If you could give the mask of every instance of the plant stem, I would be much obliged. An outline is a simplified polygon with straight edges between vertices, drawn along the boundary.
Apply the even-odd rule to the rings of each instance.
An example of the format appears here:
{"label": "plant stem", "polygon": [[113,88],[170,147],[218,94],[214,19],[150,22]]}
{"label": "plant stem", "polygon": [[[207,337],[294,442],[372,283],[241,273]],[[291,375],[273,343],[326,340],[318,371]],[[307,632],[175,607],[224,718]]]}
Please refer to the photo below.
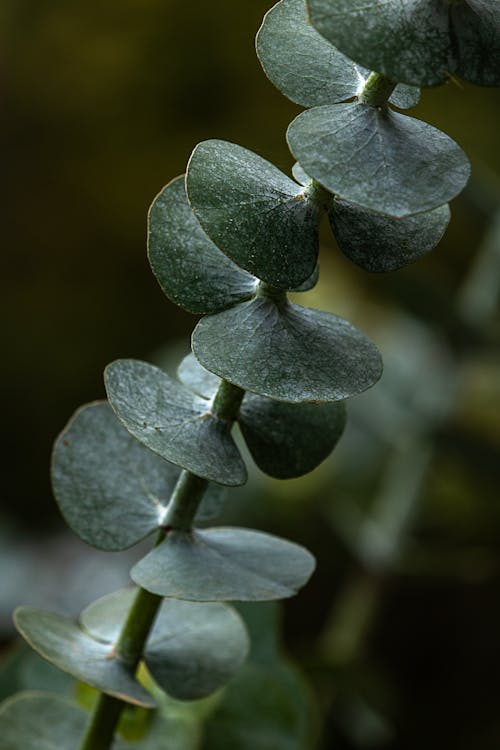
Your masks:
{"label": "plant stem", "polygon": [[366,81],[362,90],[358,96],[359,102],[375,107],[381,107],[386,105],[388,100],[397,84],[396,82],[379,73],[372,72]]}
{"label": "plant stem", "polygon": [[96,704],[84,738],[80,746],[80,750],[109,750],[113,742],[115,729],[125,705],[121,700],[105,694],[101,693]]}
{"label": "plant stem", "polygon": [[212,410],[219,418],[230,421],[234,421],[238,413],[243,398],[245,394],[244,390],[223,379],[222,379],[213,401]]}
{"label": "plant stem", "polygon": [[[126,663],[134,673],[139,663],[159,609],[164,598],[151,593],[143,588],[139,588],[129,611],[123,627],[114,647],[114,656]],[[208,486],[208,480],[183,470],[172,493],[155,546],[168,541],[168,531],[175,529],[187,531],[191,528],[199,505]],[[109,750],[113,742],[115,731],[126,703],[114,697],[101,693],[95,706],[79,750]],[[237,416],[245,391],[223,379],[213,400],[212,411],[218,417],[232,422]]]}

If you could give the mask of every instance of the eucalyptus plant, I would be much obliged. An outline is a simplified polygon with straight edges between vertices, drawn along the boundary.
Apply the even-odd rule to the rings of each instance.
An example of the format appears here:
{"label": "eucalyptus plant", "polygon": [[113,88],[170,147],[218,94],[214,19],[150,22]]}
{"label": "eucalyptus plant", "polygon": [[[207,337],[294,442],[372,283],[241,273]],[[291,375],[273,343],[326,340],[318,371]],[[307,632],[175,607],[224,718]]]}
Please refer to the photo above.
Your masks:
{"label": "eucalyptus plant", "polygon": [[[176,380],[148,362],[116,360],[104,372],[107,401],[85,405],[73,417],[54,445],[52,474],[55,497],[67,523],[85,542],[102,550],[123,550],[153,536],[153,547],[130,571],[135,587],[110,594],[87,607],[77,622],[57,614],[21,606],[14,615],[20,635],[43,657],[101,693],[90,717],[77,705],[48,694],[19,694],[2,707],[2,748],[15,750],[45,747],[60,750],[104,750],[129,746],[114,734],[126,704],[154,708],[159,690],[185,702],[206,696],[226,685],[244,662],[249,646],[244,622],[228,601],[272,601],[292,596],[309,580],[315,565],[313,556],[299,545],[259,531],[205,525],[220,510],[225,488],[244,484],[248,473],[232,432],[237,422],[255,464],[271,476],[285,479],[309,473],[331,453],[345,428],[345,401],[375,384],[383,369],[377,347],[351,323],[332,314],[292,303],[286,295],[311,289],[318,279],[319,224],[326,213],[341,252],[367,271],[392,271],[416,260],[436,246],[450,221],[448,202],[462,190],[470,174],[467,156],[451,138],[428,124],[400,112],[417,104],[421,86],[434,86],[456,75],[481,85],[500,85],[500,8],[495,0],[410,0],[406,3],[352,0],[282,0],[269,11],[257,36],[257,52],[266,74],[283,94],[306,108],[289,126],[287,140],[296,162],[292,178],[255,153],[227,141],[208,140],[195,147],[184,175],[171,181],[154,200],[148,217],[148,252],[151,268],[170,301],[201,317],[192,334],[192,352],[180,363]],[[132,744],[139,748],[162,748],[162,725],[153,723],[150,735]]]}

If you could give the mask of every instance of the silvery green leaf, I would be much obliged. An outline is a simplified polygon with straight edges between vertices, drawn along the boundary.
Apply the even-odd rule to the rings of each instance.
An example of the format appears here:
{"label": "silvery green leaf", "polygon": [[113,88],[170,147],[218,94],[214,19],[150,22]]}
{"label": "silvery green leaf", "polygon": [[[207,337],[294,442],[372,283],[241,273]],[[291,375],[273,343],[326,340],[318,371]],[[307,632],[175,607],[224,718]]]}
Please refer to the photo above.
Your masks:
{"label": "silvery green leaf", "polygon": [[345,426],[346,416],[345,407],[342,402],[322,404],[291,404],[257,396],[247,393],[241,407],[238,421],[249,450],[260,469],[271,476],[282,479],[297,477],[312,471],[331,453],[341,436]]}
{"label": "silvery green leaf", "polygon": [[[170,497],[182,470],[158,456],[135,439],[122,425],[106,401],[85,406],[78,410],[56,441],[52,461],[52,480],[55,497],[66,522],[84,541],[100,549],[109,550],[123,550],[133,545],[160,527],[166,514]],[[211,483],[197,513],[197,520],[201,521],[216,515],[224,499],[225,488]]]}
{"label": "silvery green leaf", "polygon": [[195,529],[190,533],[171,531],[162,544],[156,547],[132,569],[131,576],[136,583],[151,592],[159,595],[195,601],[261,601],[291,597],[308,581],[315,567],[314,558],[306,549],[298,545],[268,534],[239,528],[213,528],[201,531]]}
{"label": "silvery green leaf", "polygon": [[246,469],[231,435],[231,424],[215,416],[210,409],[210,402],[195,395],[180,383],[173,380],[160,369],[147,363],[135,360],[119,360],[106,367],[105,382],[110,403],[121,422],[132,435],[149,448],[164,458],[199,476],[224,485],[240,485],[246,481]]}
{"label": "silvery green leaf", "polygon": [[497,85],[500,81],[500,7],[497,0],[468,0],[464,2],[444,2],[440,0],[406,0],[402,2],[388,2],[378,0],[307,0],[311,20],[316,29],[342,52],[371,70],[375,70],[395,80],[418,86],[433,86],[443,82],[453,73],[480,85]]}
{"label": "silvery green leaf", "polygon": [[318,282],[319,278],[319,264],[317,264],[313,272],[309,278],[307,278],[302,284],[289,291],[296,292],[306,292],[314,288]]}
{"label": "silvery green leaf", "polygon": [[347,201],[376,212],[399,218],[433,209],[449,201],[464,188],[470,173],[470,165],[462,149],[449,137],[429,124],[384,108],[378,108],[358,103],[349,103],[315,108],[301,113],[290,125],[287,136],[290,148],[304,170],[328,190]]}
{"label": "silvery green leaf", "polygon": [[181,362],[178,368],[177,373],[180,381],[198,395],[204,398],[209,399],[213,398],[220,384],[221,379],[201,366],[192,353],[189,353]]}
{"label": "silvery green leaf", "polygon": [[[1,750],[75,750],[81,743],[90,717],[70,700],[60,696],[36,691],[26,691],[13,696],[0,706],[0,721],[2,729]],[[126,744],[118,740],[113,743],[113,750],[125,750]]]}
{"label": "silvery green leaf", "polygon": [[303,186],[307,186],[311,182],[311,178],[307,174],[299,163],[300,162],[295,162],[292,168],[292,173],[295,180]]}
{"label": "silvery green leaf", "polygon": [[364,391],[378,380],[383,369],[379,351],[361,332],[348,322],[332,314],[298,306],[292,303],[278,304],[266,297],[258,297],[251,301],[201,320],[194,331],[192,341],[193,353],[205,368],[248,391],[274,399],[295,403],[311,401],[338,401]]}
{"label": "silvery green leaf", "polygon": [[175,303],[193,313],[205,313],[217,311],[252,295],[257,279],[239,268],[221,252],[207,236],[199,224],[190,207],[185,192],[184,177],[178,177],[168,184],[155,199],[150,209],[148,219],[148,255],[153,271],[166,295]]}
{"label": "silvery green leaf", "polygon": [[[311,25],[304,0],[280,0],[266,15],[256,40],[257,53],[266,74],[271,81],[283,94],[302,106],[310,107],[341,102],[356,96],[369,71],[357,64],[340,52]],[[400,108],[413,107],[419,100],[419,89],[398,86],[390,100]]]}
{"label": "silvery green leaf", "polygon": [[[144,660],[151,674],[160,687],[173,697],[180,700],[192,700],[207,696],[224,685],[238,670],[247,656],[249,644],[245,626],[236,611],[226,604],[192,602],[170,599],[162,603],[144,651]],[[93,603],[82,613],[81,620],[84,627],[94,638],[111,643],[117,639],[136,593],[132,588],[115,592]]]}
{"label": "silvery green leaf", "polygon": [[317,736],[315,710],[309,698],[310,689],[297,670],[281,660],[270,663],[250,663],[244,666],[227,689],[216,711],[210,716],[206,726],[205,750],[220,750],[220,737],[224,737],[225,746],[235,750],[309,750],[316,745],[315,736]]}
{"label": "silvery green leaf", "polygon": [[239,266],[257,277],[274,286],[285,289],[293,289],[309,278],[315,269],[318,251],[318,226],[321,216],[321,209],[306,196],[303,189],[268,161],[241,146],[218,140],[209,140],[195,147],[188,166],[186,184],[190,203],[204,230],[220,249]]}
{"label": "silvery green leaf", "polygon": [[59,615],[27,607],[19,607],[14,614],[15,625],[20,633],[35,651],[62,670],[100,691],[136,705],[154,707],[155,703],[151,696],[135,679],[133,670],[116,656],[111,645],[98,642],[72,621]]}
{"label": "silvery green leaf", "polygon": [[335,199],[329,212],[330,222],[340,249],[349,259],[364,269],[371,272],[387,272],[396,270],[415,261],[430,251],[438,244],[450,220],[450,211],[447,204],[431,211],[400,219],[396,219],[368,211],[341,200]]}
{"label": "silvery green leaf", "polygon": [[394,90],[388,102],[401,109],[409,109],[417,105],[420,99],[421,92],[420,88],[403,84],[399,84]]}

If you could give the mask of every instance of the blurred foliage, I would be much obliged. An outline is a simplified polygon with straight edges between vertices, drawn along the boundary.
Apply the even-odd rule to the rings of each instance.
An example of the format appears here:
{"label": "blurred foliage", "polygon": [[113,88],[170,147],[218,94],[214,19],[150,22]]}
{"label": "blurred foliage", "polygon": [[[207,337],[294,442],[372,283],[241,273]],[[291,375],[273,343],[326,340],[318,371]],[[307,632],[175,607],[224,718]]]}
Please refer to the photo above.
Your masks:
{"label": "blurred foliage", "polygon": [[[224,521],[257,526],[306,544],[318,556],[318,571],[301,596],[287,603],[284,626],[287,647],[309,681],[323,729],[317,748],[344,750],[440,748],[497,750],[500,742],[499,696],[496,687],[500,663],[500,411],[499,400],[500,158],[499,137],[500,91],[451,84],[425,92],[416,113],[460,142],[473,162],[473,181],[454,205],[452,224],[439,248],[422,261],[395,274],[369,275],[347,263],[326,235],[321,255],[322,281],[309,297],[312,306],[329,309],[354,321],[378,343],[385,358],[385,375],[379,386],[350,404],[350,425],[335,455],[309,477],[284,483],[267,479],[254,468],[249,485],[228,499]],[[9,612],[16,603],[49,604],[75,612],[100,594],[122,585],[131,556],[100,556],[63,533],[47,480],[52,439],[78,405],[103,396],[102,368],[117,356],[162,359],[161,345],[185,352],[195,319],[166,302],[147,265],[145,254],[146,210],[157,191],[183,169],[193,145],[208,137],[224,138],[252,148],[287,171],[292,163],[283,139],[286,125],[299,110],[275,91],[259,68],[252,41],[269,1],[182,3],[177,0],[88,1],[4,0],[0,10],[4,235],[4,269],[0,299],[4,346],[0,382],[4,394],[1,623],[5,639],[10,635]],[[296,677],[262,673],[266,666],[258,657],[241,676],[241,691],[216,709],[209,721],[226,729],[244,694],[257,701],[264,721],[268,704],[293,734],[291,748],[313,748],[314,720],[277,706]],[[20,684],[11,661],[1,690],[40,687],[36,681]]]}

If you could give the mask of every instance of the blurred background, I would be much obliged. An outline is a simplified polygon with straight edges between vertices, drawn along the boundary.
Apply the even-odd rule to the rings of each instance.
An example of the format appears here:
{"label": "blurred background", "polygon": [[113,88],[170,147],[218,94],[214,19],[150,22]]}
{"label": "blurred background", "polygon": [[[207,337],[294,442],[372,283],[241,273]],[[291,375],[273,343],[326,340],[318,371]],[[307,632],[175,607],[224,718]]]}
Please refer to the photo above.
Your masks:
{"label": "blurred background", "polygon": [[[324,227],[320,284],[300,302],[336,312],[367,332],[383,352],[386,372],[379,386],[351,403],[349,429],[335,454],[309,477],[289,482],[272,481],[253,469],[249,486],[232,494],[223,521],[270,530],[306,544],[318,558],[318,569],[309,586],[284,608],[282,629],[285,649],[307,684],[309,734],[289,720],[286,749],[439,748],[498,750],[500,741],[500,329],[500,91],[453,83],[425,93],[413,114],[444,130],[461,144],[473,163],[473,179],[453,205],[453,221],[439,248],[413,266],[389,275],[369,275],[343,259]],[[185,3],[178,0],[73,0],[4,0],[0,9],[0,65],[4,232],[1,284],[3,499],[0,514],[0,635],[7,657],[13,635],[10,612],[19,603],[61,607],[75,613],[92,599],[126,582],[129,563],[140,553],[97,554],[66,532],[50,493],[49,465],[52,442],[78,405],[104,396],[102,369],[116,357],[142,358],[172,367],[187,350],[195,319],[166,301],[148,267],[145,251],[146,210],[156,194],[172,177],[182,173],[194,144],[214,136],[251,148],[289,173],[293,161],[283,138],[288,123],[300,111],[269,84],[254,53],[254,36],[270,1],[251,0]]]}

